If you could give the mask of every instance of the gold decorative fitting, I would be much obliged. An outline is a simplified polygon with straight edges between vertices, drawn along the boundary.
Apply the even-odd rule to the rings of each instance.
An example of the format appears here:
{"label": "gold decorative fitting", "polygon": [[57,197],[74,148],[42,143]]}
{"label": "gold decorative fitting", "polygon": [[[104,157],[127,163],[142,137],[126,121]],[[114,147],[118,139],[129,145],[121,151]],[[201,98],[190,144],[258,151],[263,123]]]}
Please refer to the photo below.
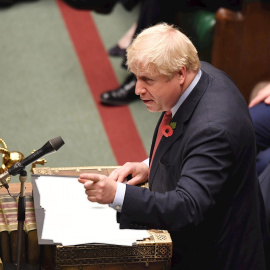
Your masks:
{"label": "gold decorative fitting", "polygon": [[[0,170],[0,174],[1,174],[9,170],[12,166],[18,162],[22,161],[24,159],[24,155],[20,152],[16,151],[9,151],[7,147],[7,145],[4,140],[0,138],[0,144],[4,147],[0,147],[0,152],[2,155],[2,164]],[[32,163],[31,173],[32,171],[33,173],[33,168],[37,167],[36,166],[36,164],[40,164],[43,165],[47,162],[46,161],[45,159],[39,159]],[[5,180],[8,182],[10,182],[11,178],[10,176]],[[4,185],[0,184],[0,188],[4,187],[2,186]],[[34,149],[34,151],[32,153],[36,151]]]}

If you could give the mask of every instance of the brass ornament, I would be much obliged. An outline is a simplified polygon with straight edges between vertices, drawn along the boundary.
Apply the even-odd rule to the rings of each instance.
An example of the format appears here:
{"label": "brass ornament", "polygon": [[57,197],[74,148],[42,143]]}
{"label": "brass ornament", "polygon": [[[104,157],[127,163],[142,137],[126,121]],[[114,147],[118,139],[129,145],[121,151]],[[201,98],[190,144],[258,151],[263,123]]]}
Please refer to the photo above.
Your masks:
{"label": "brass ornament", "polygon": [[[6,144],[4,140],[0,138],[0,144],[4,147],[0,147],[0,152],[2,155],[2,164],[0,170],[0,174],[1,174],[9,170],[12,166],[18,162],[22,161],[24,159],[24,155],[20,152],[16,151],[9,151]],[[46,160],[42,158],[43,159],[39,159],[32,163],[31,173],[32,171],[33,173],[33,168],[35,168],[37,163],[38,164],[44,165],[46,162]],[[10,175],[6,180],[7,183],[9,183],[11,179]],[[4,185],[0,184],[0,188],[4,187],[2,186]],[[35,150],[32,152],[33,153]]]}

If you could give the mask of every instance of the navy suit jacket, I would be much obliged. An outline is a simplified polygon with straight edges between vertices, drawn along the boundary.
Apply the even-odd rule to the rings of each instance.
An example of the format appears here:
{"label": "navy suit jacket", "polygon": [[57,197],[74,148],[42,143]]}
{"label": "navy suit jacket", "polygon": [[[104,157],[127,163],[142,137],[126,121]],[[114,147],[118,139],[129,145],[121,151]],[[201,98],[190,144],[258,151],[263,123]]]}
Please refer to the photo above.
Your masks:
{"label": "navy suit jacket", "polygon": [[[172,136],[162,139],[157,149],[152,165],[149,178],[149,189],[127,185],[126,193],[119,221],[121,228],[152,229],[164,229],[170,232],[173,243],[173,269],[205,269],[210,270],[231,269],[244,270],[257,269],[266,270],[265,259],[264,241],[267,237],[267,229],[264,206],[256,173],[256,166],[255,159],[256,153],[254,132],[246,102],[231,79],[223,72],[206,63],[202,62],[202,75],[198,83],[173,117],[172,122],[177,122]],[[159,124],[158,123],[153,139],[150,156],[151,156]]]}
{"label": "navy suit jacket", "polygon": [[266,210],[266,214],[267,218],[268,226],[270,229],[270,163],[265,169],[259,176],[259,181],[262,192],[263,197]]}

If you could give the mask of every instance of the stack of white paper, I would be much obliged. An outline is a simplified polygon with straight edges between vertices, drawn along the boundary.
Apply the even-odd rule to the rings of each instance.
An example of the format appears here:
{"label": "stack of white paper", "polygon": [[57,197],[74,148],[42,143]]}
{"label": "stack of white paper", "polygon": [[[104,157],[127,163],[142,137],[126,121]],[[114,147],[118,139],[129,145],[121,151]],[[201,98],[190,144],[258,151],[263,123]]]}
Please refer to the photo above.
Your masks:
{"label": "stack of white paper", "polygon": [[120,230],[119,225],[116,221],[116,211],[107,205],[102,205],[88,201],[83,185],[78,182],[78,178],[71,177],[49,176],[40,176],[32,175],[33,192],[38,234],[39,244],[60,244],[64,246],[69,245],[75,245],[91,243],[98,243],[122,245],[132,245],[138,240],[150,237],[146,230]]}

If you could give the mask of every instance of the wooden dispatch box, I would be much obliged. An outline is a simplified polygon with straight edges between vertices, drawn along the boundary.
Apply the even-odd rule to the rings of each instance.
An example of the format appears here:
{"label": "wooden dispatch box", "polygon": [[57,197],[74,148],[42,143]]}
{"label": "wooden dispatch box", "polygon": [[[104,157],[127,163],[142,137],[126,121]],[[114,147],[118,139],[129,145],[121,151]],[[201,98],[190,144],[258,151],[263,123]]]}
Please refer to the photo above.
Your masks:
{"label": "wooden dispatch box", "polygon": [[[43,246],[43,252],[41,252],[43,257],[43,269],[70,270],[123,270],[133,270],[146,269],[150,270],[154,269],[163,270],[170,269],[172,250],[172,243],[171,238],[168,232],[163,230],[149,230],[150,237],[142,241],[137,241],[136,245],[132,246],[124,246],[100,244],[94,245],[95,244],[72,246],[62,246],[58,245],[54,246]],[[92,167],[69,167],[57,168],[41,167],[33,169],[34,174],[41,175],[49,175],[78,176],[82,173],[98,173],[108,175],[115,169],[118,167],[114,166],[94,166]],[[147,188],[147,184],[141,187]]]}

